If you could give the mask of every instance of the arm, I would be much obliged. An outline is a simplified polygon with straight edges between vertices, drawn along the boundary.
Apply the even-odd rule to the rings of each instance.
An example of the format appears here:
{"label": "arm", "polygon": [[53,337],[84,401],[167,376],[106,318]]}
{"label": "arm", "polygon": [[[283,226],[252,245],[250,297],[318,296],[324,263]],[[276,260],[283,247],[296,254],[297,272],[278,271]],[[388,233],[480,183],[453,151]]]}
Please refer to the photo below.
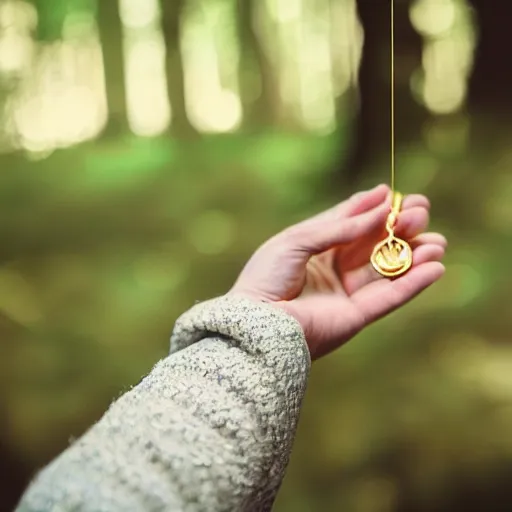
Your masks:
{"label": "arm", "polygon": [[[230,296],[198,305],[178,320],[172,339],[172,355],[158,364],[150,375],[138,386],[118,400],[94,428],[39,475],[23,499],[18,512],[103,512],[159,511],[196,512],[264,512],[271,508],[288,462],[310,365],[310,353],[316,359],[339,347],[372,322],[401,307],[439,279],[445,271],[441,263],[447,240],[439,233],[423,233],[428,224],[429,199],[418,194],[406,197],[396,227],[396,234],[414,245],[413,266],[406,274],[392,281],[377,275],[369,261],[371,248],[380,242],[390,206],[386,185],[355,195],[335,207],[283,231],[266,242],[252,256],[231,291]],[[233,293],[248,299],[234,299]]]}
{"label": "arm", "polygon": [[171,355],[158,363],[150,374],[137,386],[120,398],[91,430],[38,475],[22,499],[18,512],[81,511],[192,511],[225,512],[270,510],[284,475],[294,437],[310,364],[310,357],[301,327],[292,317],[274,307],[244,299],[224,297],[196,305],[177,321],[171,341]]}

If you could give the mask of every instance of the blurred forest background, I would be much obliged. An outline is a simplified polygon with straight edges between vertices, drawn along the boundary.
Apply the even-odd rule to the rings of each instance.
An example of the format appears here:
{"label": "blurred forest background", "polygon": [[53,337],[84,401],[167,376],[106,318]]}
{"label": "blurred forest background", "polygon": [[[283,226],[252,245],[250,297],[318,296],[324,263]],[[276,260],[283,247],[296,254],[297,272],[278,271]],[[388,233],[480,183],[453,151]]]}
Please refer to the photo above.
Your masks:
{"label": "blurred forest background", "polygon": [[[354,191],[389,180],[390,0],[0,0],[0,510],[11,510],[31,477],[99,418],[112,400],[139,380],[166,351],[174,319],[196,301],[225,293],[253,249],[277,230],[345,198]],[[396,0],[397,187],[403,192],[423,192],[432,199],[433,228],[446,234],[450,242],[445,278],[416,302],[373,327],[337,353],[314,365],[292,462],[275,510],[283,512],[338,511],[353,512],[512,511],[512,328],[510,255],[512,250],[512,60],[510,56],[512,2],[505,0]]]}

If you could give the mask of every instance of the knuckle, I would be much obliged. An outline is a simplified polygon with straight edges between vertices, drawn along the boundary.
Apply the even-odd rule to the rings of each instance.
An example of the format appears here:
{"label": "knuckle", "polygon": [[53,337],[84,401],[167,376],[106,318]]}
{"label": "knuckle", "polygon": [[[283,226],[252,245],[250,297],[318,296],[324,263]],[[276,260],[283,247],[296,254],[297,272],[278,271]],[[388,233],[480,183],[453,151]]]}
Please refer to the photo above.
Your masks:
{"label": "knuckle", "polygon": [[333,208],[331,212],[330,219],[334,221],[339,221],[345,218],[346,216],[346,205],[342,203],[334,208]]}
{"label": "knuckle", "polygon": [[282,246],[289,247],[297,243],[302,237],[302,229],[300,225],[294,225],[284,229],[280,234],[275,237],[275,240],[277,244]]}
{"label": "knuckle", "polygon": [[350,197],[350,201],[357,202],[362,198],[365,193],[361,191],[355,193]]}

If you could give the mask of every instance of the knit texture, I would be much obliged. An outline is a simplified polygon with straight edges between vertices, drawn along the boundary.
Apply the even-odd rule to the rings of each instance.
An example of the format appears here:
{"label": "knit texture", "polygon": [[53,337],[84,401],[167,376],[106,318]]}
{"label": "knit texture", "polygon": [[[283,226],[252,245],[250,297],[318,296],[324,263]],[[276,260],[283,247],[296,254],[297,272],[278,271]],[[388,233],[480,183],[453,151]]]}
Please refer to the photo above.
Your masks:
{"label": "knit texture", "polygon": [[177,320],[172,336],[170,356],[159,362],[142,382],[113,403],[101,420],[38,475],[23,497],[17,512],[141,512],[145,511],[208,512],[263,512],[271,509],[285,472],[293,442],[311,363],[303,332],[293,318],[275,307],[241,298],[226,296],[198,304]]}

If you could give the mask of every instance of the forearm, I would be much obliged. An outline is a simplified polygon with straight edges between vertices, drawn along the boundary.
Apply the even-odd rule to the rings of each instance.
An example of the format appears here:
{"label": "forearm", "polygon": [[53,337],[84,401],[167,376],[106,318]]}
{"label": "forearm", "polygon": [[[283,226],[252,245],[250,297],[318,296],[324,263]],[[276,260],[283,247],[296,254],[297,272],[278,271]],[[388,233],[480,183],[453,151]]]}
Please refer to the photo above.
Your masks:
{"label": "forearm", "polygon": [[302,331],[295,321],[277,309],[244,301],[223,298],[197,306],[178,321],[173,336],[172,355],[159,363],[141,383],[114,403],[99,423],[40,474],[24,497],[19,510],[53,511],[52,503],[60,505],[59,510],[106,511],[140,511],[167,510],[206,511],[269,510],[282,480],[294,436],[310,363]]}

